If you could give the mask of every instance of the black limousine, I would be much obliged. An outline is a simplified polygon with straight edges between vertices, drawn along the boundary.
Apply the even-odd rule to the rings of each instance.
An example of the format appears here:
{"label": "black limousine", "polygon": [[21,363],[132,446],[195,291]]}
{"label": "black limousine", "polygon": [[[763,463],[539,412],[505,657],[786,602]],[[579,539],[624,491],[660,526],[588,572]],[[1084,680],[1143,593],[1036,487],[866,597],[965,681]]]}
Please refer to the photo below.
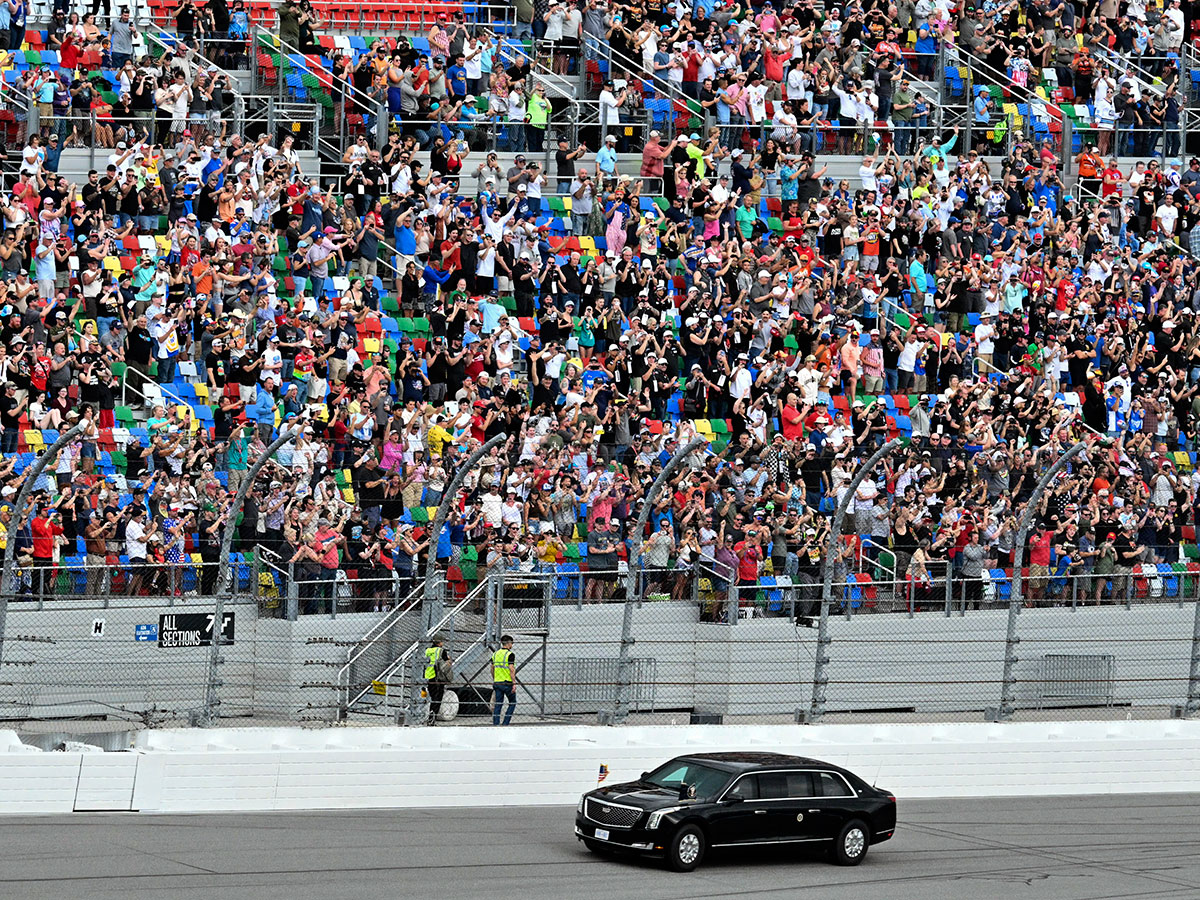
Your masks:
{"label": "black limousine", "polygon": [[835,863],[852,866],[862,862],[870,845],[891,839],[896,828],[896,799],[892,794],[872,786],[845,769],[813,759],[763,752],[729,752],[681,756],[631,782],[604,786],[582,795],[577,808],[575,834],[592,852],[602,855],[623,851],[664,857],[677,872],[695,870],[710,849],[776,845],[809,845],[826,848]]}

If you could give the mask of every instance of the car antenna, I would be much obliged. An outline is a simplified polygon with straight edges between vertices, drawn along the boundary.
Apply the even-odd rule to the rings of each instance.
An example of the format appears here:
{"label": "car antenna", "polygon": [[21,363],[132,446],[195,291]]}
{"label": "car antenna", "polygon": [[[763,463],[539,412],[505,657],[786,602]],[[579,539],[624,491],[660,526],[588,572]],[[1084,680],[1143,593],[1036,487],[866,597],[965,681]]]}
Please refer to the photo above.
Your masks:
{"label": "car antenna", "polygon": [[877,790],[877,782],[881,772],[884,761],[882,757],[880,761],[875,778],[872,783],[872,788]]}

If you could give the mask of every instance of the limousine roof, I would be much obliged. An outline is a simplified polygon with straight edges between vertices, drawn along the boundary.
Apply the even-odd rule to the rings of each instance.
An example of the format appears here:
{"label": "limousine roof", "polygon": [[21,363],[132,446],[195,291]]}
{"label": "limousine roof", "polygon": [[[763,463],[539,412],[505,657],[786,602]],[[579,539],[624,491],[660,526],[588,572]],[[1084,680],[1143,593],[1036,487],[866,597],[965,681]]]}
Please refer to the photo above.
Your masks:
{"label": "limousine roof", "polygon": [[711,765],[715,767],[731,771],[743,771],[763,767],[799,766],[808,767],[817,766],[831,768],[838,768],[819,760],[804,757],[768,752],[717,752],[713,753],[696,753],[688,754],[679,758]]}

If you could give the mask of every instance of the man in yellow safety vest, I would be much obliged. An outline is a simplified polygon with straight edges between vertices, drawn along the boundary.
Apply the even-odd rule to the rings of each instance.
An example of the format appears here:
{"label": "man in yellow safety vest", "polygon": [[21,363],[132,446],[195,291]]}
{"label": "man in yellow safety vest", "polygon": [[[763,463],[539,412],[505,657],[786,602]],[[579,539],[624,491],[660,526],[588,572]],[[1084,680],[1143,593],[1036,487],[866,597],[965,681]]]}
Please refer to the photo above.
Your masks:
{"label": "man in yellow safety vest", "polygon": [[425,650],[426,662],[424,673],[429,701],[429,715],[428,724],[435,725],[441,706],[446,686],[451,678],[451,659],[444,647],[444,637],[440,633],[434,635],[431,640],[431,646]]}
{"label": "man in yellow safety vest", "polygon": [[501,710],[505,697],[509,701],[502,725],[509,725],[516,705],[515,683],[516,679],[515,655],[512,651],[513,637],[504,634],[501,638],[501,648],[494,651],[492,661],[494,698],[493,725],[501,725]]}

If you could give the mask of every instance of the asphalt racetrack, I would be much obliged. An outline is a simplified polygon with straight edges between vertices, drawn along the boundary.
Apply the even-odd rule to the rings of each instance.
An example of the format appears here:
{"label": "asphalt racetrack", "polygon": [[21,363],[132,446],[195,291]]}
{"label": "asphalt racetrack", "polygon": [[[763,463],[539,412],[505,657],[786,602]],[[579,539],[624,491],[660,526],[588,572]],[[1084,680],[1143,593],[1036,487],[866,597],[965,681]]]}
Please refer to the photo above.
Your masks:
{"label": "asphalt racetrack", "polygon": [[725,853],[690,875],[676,875],[649,861],[595,859],[572,836],[573,809],[559,807],[300,813],[184,815],[90,815],[0,818],[0,899],[11,900],[198,898],[217,900],[392,900],[399,898],[517,898],[521,900],[692,900],[696,898],[800,897],[905,900],[978,900],[1200,898],[1200,816],[1195,795],[1134,795],[1074,798],[901,801],[897,838],[875,847],[858,869],[837,868],[817,856],[799,857],[783,852]]}

